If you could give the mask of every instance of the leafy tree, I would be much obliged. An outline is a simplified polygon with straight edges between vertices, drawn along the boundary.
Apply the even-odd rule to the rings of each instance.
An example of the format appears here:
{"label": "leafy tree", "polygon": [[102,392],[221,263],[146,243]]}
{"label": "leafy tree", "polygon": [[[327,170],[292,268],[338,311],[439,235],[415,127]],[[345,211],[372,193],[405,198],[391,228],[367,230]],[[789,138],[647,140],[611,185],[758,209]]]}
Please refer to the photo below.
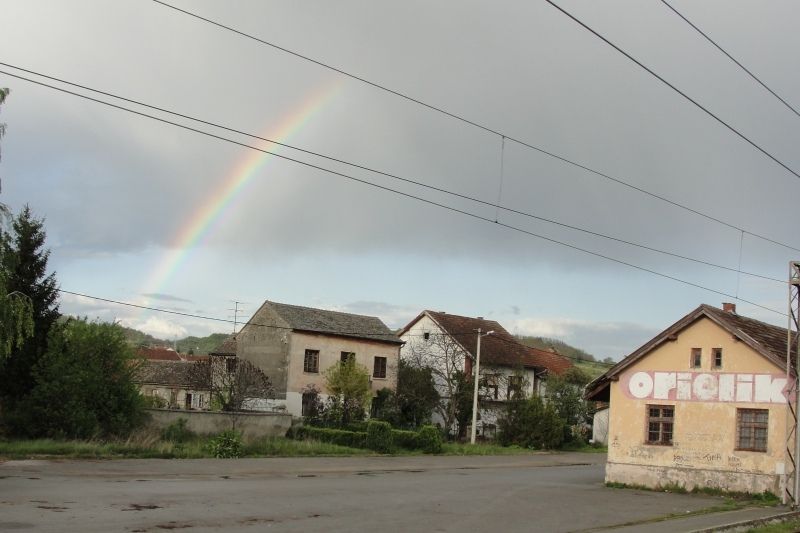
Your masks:
{"label": "leafy tree", "polygon": [[583,384],[575,384],[572,380],[576,378],[566,374],[562,376],[550,376],[547,382],[547,397],[548,405],[552,406],[558,416],[564,423],[564,442],[570,442],[582,438],[588,416],[588,406],[582,395]]}
{"label": "leafy tree", "polygon": [[508,402],[505,413],[498,420],[498,439],[503,446],[515,445],[527,448],[544,449],[554,449],[561,445],[564,435],[564,423],[559,417],[553,406],[549,403],[545,404],[539,396],[534,396],[528,399],[516,399]]}
{"label": "leafy tree", "polygon": [[463,438],[466,434],[466,429],[471,422],[472,414],[472,408],[474,389],[472,377],[460,371],[455,371],[452,378],[455,385],[451,402],[456,430],[455,437],[459,439]]}
{"label": "leafy tree", "polygon": [[30,300],[20,293],[8,294],[5,287],[5,274],[0,271],[0,375],[2,375],[5,363],[12,351],[19,348],[33,333],[32,305]]}
{"label": "leafy tree", "polygon": [[73,319],[55,326],[50,333],[47,350],[34,366],[32,373],[34,385],[17,410],[9,416],[8,421],[13,433],[35,437],[55,437],[86,438],[127,434],[144,421],[144,401],[135,384],[136,360],[119,327],[114,324],[89,322],[84,319]]}
{"label": "leafy tree", "polygon": [[49,333],[51,328],[59,318],[57,281],[54,273],[48,273],[47,265],[50,253],[44,246],[46,237],[43,220],[35,217],[27,204],[20,214],[13,218],[10,235],[3,239],[0,260],[8,294],[21,295],[28,300],[31,307],[33,324],[32,333],[18,348],[11,350],[0,378],[0,393],[2,397],[4,410],[13,410],[15,405],[30,393],[34,386],[33,369],[47,350]]}
{"label": "leafy tree", "polygon": [[332,366],[325,371],[324,375],[329,397],[326,406],[326,412],[329,423],[338,421],[338,425],[345,426],[352,422],[364,419],[371,397],[371,390],[368,369],[362,365],[358,364],[352,356],[340,363]]}
{"label": "leafy tree", "polygon": [[217,405],[221,410],[231,412],[246,410],[255,402],[272,398],[274,390],[270,380],[261,369],[249,361],[232,357],[212,357],[192,363],[188,375],[188,381],[193,389],[210,391],[211,405]]}
{"label": "leafy tree", "polygon": [[429,423],[434,409],[439,402],[439,395],[436,389],[431,368],[427,367],[416,367],[401,359],[398,369],[398,382],[396,396],[396,401],[398,413],[398,421],[400,426],[405,427],[415,428]]}

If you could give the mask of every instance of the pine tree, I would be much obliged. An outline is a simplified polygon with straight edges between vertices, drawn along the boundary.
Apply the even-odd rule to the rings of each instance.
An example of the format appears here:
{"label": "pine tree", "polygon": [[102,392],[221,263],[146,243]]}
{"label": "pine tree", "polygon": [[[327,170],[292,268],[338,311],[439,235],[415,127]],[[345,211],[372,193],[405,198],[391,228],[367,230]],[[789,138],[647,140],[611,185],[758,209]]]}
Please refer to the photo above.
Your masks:
{"label": "pine tree", "polygon": [[10,233],[4,241],[1,259],[3,270],[6,276],[6,289],[8,293],[18,293],[27,297],[32,305],[33,333],[19,348],[12,350],[0,375],[0,391],[4,410],[10,410],[30,392],[34,385],[32,369],[46,351],[49,331],[59,317],[58,290],[55,273],[48,273],[47,267],[50,251],[44,248],[46,236],[43,220],[35,217],[27,204],[20,214],[13,218]]}

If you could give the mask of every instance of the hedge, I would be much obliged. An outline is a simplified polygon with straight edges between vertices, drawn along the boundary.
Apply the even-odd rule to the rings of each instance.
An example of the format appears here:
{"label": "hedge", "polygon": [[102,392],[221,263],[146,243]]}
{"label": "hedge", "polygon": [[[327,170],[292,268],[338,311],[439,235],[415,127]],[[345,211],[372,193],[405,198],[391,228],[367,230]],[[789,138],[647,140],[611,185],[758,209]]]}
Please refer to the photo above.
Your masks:
{"label": "hedge", "polygon": [[355,431],[307,426],[292,427],[286,436],[297,440],[304,439],[313,439],[342,446],[371,449],[383,453],[388,453],[397,447],[409,450],[421,450],[427,453],[440,453],[442,449],[442,439],[440,431],[434,426],[423,426],[419,432],[393,429],[387,422],[377,421],[370,421],[366,426],[367,431]]}

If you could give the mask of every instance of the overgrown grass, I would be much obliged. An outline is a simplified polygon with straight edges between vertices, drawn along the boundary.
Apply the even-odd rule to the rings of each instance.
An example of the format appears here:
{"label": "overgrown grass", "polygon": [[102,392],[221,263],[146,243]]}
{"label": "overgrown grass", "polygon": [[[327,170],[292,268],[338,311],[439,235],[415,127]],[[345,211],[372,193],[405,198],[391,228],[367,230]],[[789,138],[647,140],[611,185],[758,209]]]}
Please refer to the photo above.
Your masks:
{"label": "overgrown grass", "polygon": [[747,530],[747,533],[794,533],[800,530],[800,519],[794,519],[788,521],[774,524],[770,524],[761,526]]}
{"label": "overgrown grass", "polygon": [[524,455],[539,454],[544,452],[539,450],[535,450],[513,446],[504,447],[499,445],[483,443],[477,443],[474,445],[466,443],[457,443],[447,442],[443,444],[442,455],[478,455],[482,456],[495,455]]}
{"label": "overgrown grass", "polygon": [[[142,431],[133,435],[129,439],[111,440],[92,440],[88,441],[43,439],[29,440],[0,440],[0,459],[64,458],[91,459],[140,458],[177,458],[184,459],[213,457],[207,446],[209,437],[195,436],[183,442],[174,442],[160,439],[160,435]],[[373,453],[368,450],[350,448],[311,440],[297,441],[280,437],[250,439],[244,442],[243,457],[275,457],[367,455]]]}

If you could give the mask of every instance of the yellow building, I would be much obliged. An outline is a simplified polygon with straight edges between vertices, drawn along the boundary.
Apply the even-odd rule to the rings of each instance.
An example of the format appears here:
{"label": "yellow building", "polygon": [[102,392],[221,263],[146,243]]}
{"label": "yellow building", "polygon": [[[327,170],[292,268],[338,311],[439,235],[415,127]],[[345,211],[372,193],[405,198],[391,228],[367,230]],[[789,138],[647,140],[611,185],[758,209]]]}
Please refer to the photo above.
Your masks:
{"label": "yellow building", "polygon": [[787,333],[785,329],[738,315],[733,304],[723,304],[723,310],[703,304],[662,332],[587,386],[586,399],[610,402],[606,481],[653,487],[679,485],[689,490],[695,487],[710,487],[730,491],[781,493],[786,469],[787,383],[785,368]]}

